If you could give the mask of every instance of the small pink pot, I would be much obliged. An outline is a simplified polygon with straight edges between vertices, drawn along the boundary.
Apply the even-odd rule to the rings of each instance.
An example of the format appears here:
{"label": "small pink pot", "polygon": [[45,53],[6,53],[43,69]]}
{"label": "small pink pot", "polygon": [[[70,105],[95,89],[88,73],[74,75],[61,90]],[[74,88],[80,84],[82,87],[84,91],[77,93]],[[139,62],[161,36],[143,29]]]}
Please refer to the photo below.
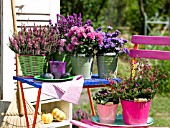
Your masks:
{"label": "small pink pot", "polygon": [[118,104],[110,105],[105,105],[97,104],[97,109],[100,121],[100,123],[102,123],[113,124],[115,120],[116,116],[116,112],[117,110]]}
{"label": "small pink pot", "polygon": [[146,124],[147,122],[148,117],[150,109],[151,104],[151,100],[147,102],[135,102],[133,101],[121,100],[122,109],[123,119],[125,124],[130,125],[137,125]]}

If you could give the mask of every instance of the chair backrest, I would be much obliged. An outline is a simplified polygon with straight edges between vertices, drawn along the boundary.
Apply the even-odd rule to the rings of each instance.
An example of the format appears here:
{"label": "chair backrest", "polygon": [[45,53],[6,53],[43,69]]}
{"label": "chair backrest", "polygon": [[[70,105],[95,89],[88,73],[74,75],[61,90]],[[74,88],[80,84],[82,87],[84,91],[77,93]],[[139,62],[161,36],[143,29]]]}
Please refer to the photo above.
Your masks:
{"label": "chair backrest", "polygon": [[170,46],[170,35],[169,37],[167,36],[151,36],[137,35],[133,35],[131,41],[134,45],[134,48],[132,49],[130,49],[130,55],[128,55],[132,58],[140,57],[141,58],[145,58],[161,60],[170,60],[170,51],[154,50],[142,49],[138,49],[138,47],[140,44],[145,45],[155,45],[166,46]]}

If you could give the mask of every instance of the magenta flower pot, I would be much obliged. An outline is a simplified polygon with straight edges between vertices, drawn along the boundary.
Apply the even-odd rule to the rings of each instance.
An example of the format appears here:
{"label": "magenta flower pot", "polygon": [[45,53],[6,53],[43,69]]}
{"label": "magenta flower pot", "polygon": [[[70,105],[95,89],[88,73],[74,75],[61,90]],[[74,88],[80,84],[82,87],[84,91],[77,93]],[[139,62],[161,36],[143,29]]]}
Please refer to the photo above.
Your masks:
{"label": "magenta flower pot", "polygon": [[66,69],[66,62],[58,61],[50,61],[50,72],[53,74],[55,79],[60,79],[63,74],[65,73]]}
{"label": "magenta flower pot", "polygon": [[121,100],[122,109],[123,119],[125,124],[130,125],[136,125],[147,124],[147,121],[149,114],[151,103],[151,101],[145,102],[135,102],[133,101]]}
{"label": "magenta flower pot", "polygon": [[102,123],[113,124],[115,120],[116,116],[116,112],[117,110],[118,104],[111,105],[107,105],[97,104],[97,110],[100,121],[100,123]]}

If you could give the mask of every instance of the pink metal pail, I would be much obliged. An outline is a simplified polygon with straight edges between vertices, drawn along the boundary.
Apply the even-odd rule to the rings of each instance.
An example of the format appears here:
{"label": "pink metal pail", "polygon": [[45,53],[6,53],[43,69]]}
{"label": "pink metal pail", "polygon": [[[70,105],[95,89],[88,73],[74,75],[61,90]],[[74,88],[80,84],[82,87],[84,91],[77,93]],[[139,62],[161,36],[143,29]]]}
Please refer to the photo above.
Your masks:
{"label": "pink metal pail", "polygon": [[101,123],[113,124],[115,120],[116,116],[116,112],[117,110],[118,104],[110,105],[105,105],[97,104],[97,111],[99,116],[100,122]]}
{"label": "pink metal pail", "polygon": [[63,74],[65,73],[66,67],[66,62],[58,61],[50,61],[50,70],[52,74],[53,74],[55,79],[60,79]]}
{"label": "pink metal pail", "polygon": [[147,121],[149,114],[151,103],[151,101],[145,102],[138,102],[123,100],[121,100],[122,109],[123,119],[125,124],[130,125],[135,125],[146,124],[147,122]]}

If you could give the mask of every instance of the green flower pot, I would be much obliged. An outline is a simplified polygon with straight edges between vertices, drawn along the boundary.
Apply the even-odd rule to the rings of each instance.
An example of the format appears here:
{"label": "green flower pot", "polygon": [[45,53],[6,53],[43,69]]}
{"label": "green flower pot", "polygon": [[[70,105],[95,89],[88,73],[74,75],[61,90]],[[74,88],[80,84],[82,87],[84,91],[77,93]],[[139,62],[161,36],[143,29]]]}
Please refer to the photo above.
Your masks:
{"label": "green flower pot", "polygon": [[91,56],[92,57],[87,57],[79,55],[77,56],[72,56],[71,58],[72,70],[72,74],[75,75],[81,75],[85,78],[83,79],[90,79],[92,74],[93,57]]}
{"label": "green flower pot", "polygon": [[106,78],[110,75],[112,75],[112,77],[117,77],[115,76],[117,73],[118,61],[118,57],[115,56],[115,54],[101,54],[97,55],[97,62],[98,74],[99,78]]}

